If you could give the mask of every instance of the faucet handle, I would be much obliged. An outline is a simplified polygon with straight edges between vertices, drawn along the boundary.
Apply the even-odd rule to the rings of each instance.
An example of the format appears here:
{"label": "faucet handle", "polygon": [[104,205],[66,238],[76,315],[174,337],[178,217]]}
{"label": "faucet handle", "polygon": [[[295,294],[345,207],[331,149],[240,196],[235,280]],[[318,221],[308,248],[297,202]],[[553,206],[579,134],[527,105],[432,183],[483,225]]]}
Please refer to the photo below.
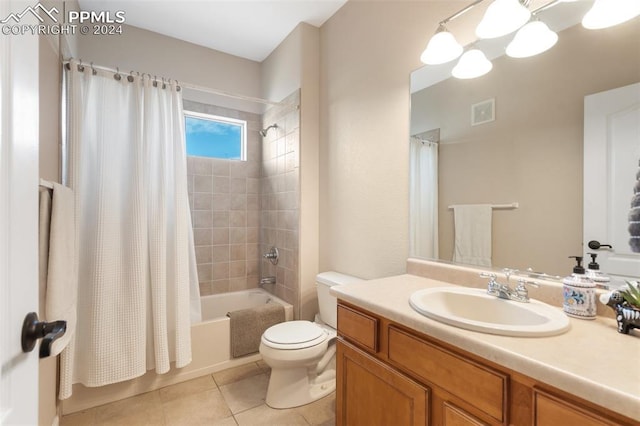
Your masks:
{"label": "faucet handle", "polygon": [[495,273],[485,272],[481,272],[479,275],[480,277],[489,278],[493,280],[494,280],[498,277],[497,276]]}
{"label": "faucet handle", "polygon": [[517,269],[507,268],[503,268],[502,271],[506,278],[507,284],[509,283],[510,276],[520,271]]}
{"label": "faucet handle", "polygon": [[537,288],[540,287],[539,283],[525,279],[525,278],[518,279],[518,283],[515,289],[515,293],[520,301],[529,301],[527,285],[529,285]]}

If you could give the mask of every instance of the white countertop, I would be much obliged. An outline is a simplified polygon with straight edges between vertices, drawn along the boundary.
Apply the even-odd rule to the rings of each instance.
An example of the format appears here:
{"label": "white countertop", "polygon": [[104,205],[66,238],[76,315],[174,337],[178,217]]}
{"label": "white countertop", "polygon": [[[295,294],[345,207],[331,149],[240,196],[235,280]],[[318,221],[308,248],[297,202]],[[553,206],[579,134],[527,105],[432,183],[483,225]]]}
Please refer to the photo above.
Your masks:
{"label": "white countertop", "polygon": [[330,288],[331,294],[343,300],[489,360],[510,369],[636,420],[640,420],[640,369],[638,365],[640,358],[640,330],[633,331],[631,336],[618,333],[615,320],[601,317],[591,321],[570,318],[572,328],[562,335],[547,337],[508,337],[475,332],[447,325],[428,318],[414,311],[409,304],[409,297],[414,291],[426,288],[453,285],[445,282],[411,275],[402,275]]}

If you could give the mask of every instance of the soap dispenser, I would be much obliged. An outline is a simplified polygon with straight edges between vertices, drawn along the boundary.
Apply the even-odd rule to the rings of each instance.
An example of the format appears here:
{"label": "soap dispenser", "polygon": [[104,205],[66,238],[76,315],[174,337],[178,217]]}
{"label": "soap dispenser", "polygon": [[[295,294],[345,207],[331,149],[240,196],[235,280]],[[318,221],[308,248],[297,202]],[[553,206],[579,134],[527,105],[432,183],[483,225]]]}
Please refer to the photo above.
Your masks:
{"label": "soap dispenser", "polygon": [[563,309],[566,314],[573,317],[592,320],[596,318],[596,300],[595,293],[596,285],[594,281],[585,274],[585,270],[582,264],[583,257],[579,256],[570,256],[570,258],[575,258],[578,265],[574,266],[572,274],[563,279]]}
{"label": "soap dispenser", "polygon": [[588,266],[585,274],[592,280],[594,281],[597,287],[608,288],[610,277],[609,277],[600,271],[600,265],[596,262],[597,254],[595,253],[588,253],[592,259]]}

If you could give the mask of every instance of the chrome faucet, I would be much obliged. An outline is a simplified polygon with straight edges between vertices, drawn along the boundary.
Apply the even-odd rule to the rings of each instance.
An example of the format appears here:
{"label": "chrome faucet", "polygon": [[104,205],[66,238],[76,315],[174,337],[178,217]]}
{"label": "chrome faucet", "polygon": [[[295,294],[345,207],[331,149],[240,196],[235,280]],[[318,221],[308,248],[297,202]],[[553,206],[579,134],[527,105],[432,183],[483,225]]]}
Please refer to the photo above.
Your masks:
{"label": "chrome faucet", "polygon": [[510,276],[517,271],[510,269],[504,269],[503,272],[505,275],[507,280],[507,284],[503,284],[496,282],[497,275],[493,273],[480,273],[481,277],[489,278],[489,281],[487,285],[487,294],[501,298],[526,303],[530,301],[528,293],[527,285],[531,285],[535,287],[539,287],[538,282],[530,281],[524,278],[518,279],[518,283],[514,290],[508,284]]}

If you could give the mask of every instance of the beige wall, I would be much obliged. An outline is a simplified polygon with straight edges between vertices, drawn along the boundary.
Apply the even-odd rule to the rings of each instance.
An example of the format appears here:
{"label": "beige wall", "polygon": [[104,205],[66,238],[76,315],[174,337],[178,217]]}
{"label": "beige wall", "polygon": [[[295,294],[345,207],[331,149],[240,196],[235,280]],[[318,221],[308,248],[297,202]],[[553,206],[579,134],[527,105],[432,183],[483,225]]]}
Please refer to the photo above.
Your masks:
{"label": "beige wall", "polygon": [[[500,203],[520,202],[518,210],[493,210],[493,265],[498,267],[529,268],[559,275],[569,273],[572,262],[566,257],[582,253],[582,218],[583,104],[584,96],[637,82],[640,78],[640,30],[636,22],[602,31],[588,31],[579,25],[561,32],[556,46],[544,54],[533,58],[518,60],[504,57],[494,61],[494,68],[487,76],[467,81],[451,79],[412,95],[412,133],[440,127],[439,168],[439,225],[440,258],[450,260],[453,252],[453,212],[446,207],[451,204]],[[470,126],[470,105],[495,97],[496,105],[496,120],[485,125]]]}
{"label": "beige wall", "polygon": [[[170,78],[204,87],[252,97],[261,97],[260,63],[224,53],[149,31],[125,25],[123,34],[102,36],[96,35],[89,35],[78,37],[78,57],[85,63],[93,62],[98,65],[114,68],[118,67],[124,74],[133,71],[150,73],[159,77]],[[262,109],[261,105],[239,101],[222,97],[213,97],[186,90],[183,97],[200,102],[211,102],[221,106],[259,113]]]}
{"label": "beige wall", "polygon": [[[280,101],[286,95],[300,88],[299,105],[299,147],[297,151],[299,165],[297,169],[299,218],[296,262],[297,268],[297,304],[296,315],[304,319],[311,319],[318,311],[315,282],[315,277],[319,271],[318,265],[319,253],[319,78],[320,51],[320,29],[301,22],[287,37],[262,63],[262,80],[263,98]],[[265,126],[271,123],[266,120]]]}
{"label": "beige wall", "polygon": [[456,4],[387,1],[383,2],[350,1],[321,27],[320,229],[320,270],[333,270],[366,278],[386,276],[404,272],[408,249],[408,145],[409,123],[409,73],[420,65],[419,58],[428,37],[448,11],[457,8]]}

